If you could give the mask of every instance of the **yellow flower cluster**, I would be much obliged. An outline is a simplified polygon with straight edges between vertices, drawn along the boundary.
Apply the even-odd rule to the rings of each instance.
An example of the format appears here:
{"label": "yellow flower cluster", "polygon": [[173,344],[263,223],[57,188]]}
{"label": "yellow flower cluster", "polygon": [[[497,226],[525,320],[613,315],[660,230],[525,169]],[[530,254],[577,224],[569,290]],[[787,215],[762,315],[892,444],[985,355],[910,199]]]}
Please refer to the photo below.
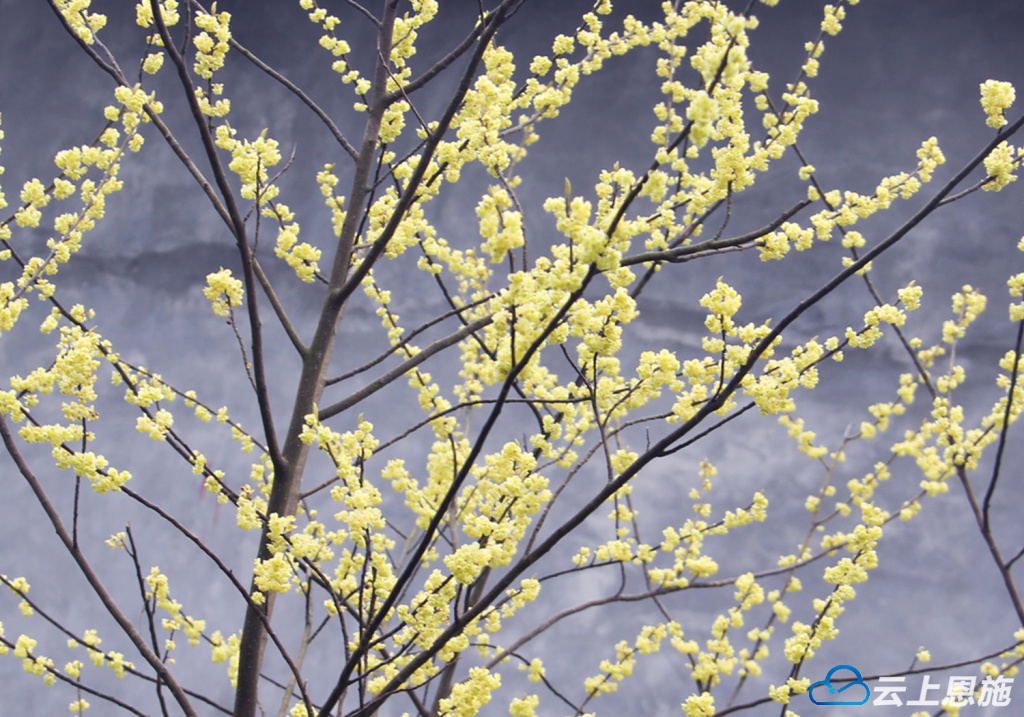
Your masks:
{"label": "yellow flower cluster", "polygon": [[46,685],[52,685],[56,680],[53,671],[53,661],[49,658],[39,655],[34,656],[31,654],[36,645],[37,641],[21,633],[16,641],[13,654],[22,660],[23,670],[27,673],[42,677]]}
{"label": "yellow flower cluster", "polygon": [[[115,98],[124,109],[119,109],[112,106],[105,108],[105,117],[112,121],[119,118],[128,134],[134,135],[140,122],[150,122],[147,110],[159,115],[163,109],[163,104],[155,99],[155,93],[145,93],[139,85],[130,88],[122,85],[115,89]],[[130,145],[131,151],[138,151],[142,144],[142,136],[133,136]]]}
{"label": "yellow flower cluster", "polygon": [[[808,187],[808,199],[821,200],[828,206],[810,218],[816,237],[824,242],[830,239],[836,227],[840,227],[844,233],[843,246],[847,248],[858,248],[865,244],[863,237],[857,232],[846,229],[861,220],[889,207],[896,198],[908,199],[918,192],[923,184],[931,181],[935,169],[945,162],[945,158],[934,137],[924,141],[916,153],[918,160],[917,167],[910,173],[903,172],[882,179],[871,195],[862,195],[855,192],[832,190],[822,194],[815,183]],[[767,258],[780,258],[785,252],[785,247],[776,236]],[[813,173],[813,167],[802,167],[801,178],[810,178]],[[803,246],[798,245],[797,249],[808,248],[810,240],[802,236]],[[853,261],[852,257],[844,257],[844,266],[849,266]]]}
{"label": "yellow flower cluster", "polygon": [[194,36],[193,43],[196,49],[196,61],[193,67],[194,71],[201,77],[208,80],[212,78],[214,72],[218,70],[223,66],[225,57],[229,49],[229,42],[231,38],[230,25],[231,13],[223,12],[212,14],[201,12],[195,15],[194,22],[202,31]]}
{"label": "yellow flower cluster", "polygon": [[[62,173],[46,188],[38,178],[25,182],[19,196],[23,205],[13,214],[16,227],[34,228],[40,226],[44,210],[54,198],[60,201],[70,199],[78,188],[83,207],[78,211],[61,213],[54,218],[53,225],[60,237],[50,237],[46,243],[48,254],[33,256],[23,262],[21,276],[17,282],[0,283],[0,333],[11,330],[20,315],[28,305],[22,294],[35,289],[42,300],[51,297],[56,287],[46,277],[56,275],[60,265],[69,261],[70,257],[81,249],[83,233],[96,227],[96,221],[104,216],[106,197],[122,188],[118,175],[124,148],[117,146],[119,132],[108,126],[95,144],[62,150],[55,156],[55,163]],[[154,112],[162,111],[160,105],[140,90],[120,87],[115,91],[117,98],[130,110],[123,113],[111,107],[105,112],[112,121],[120,115],[128,137],[127,146],[134,152],[142,146],[142,137],[135,132],[139,121],[138,111],[145,107]],[[11,223],[5,222],[0,225],[0,241],[7,243],[12,237]],[[93,166],[103,174],[97,179],[88,178],[76,185]],[[56,315],[41,326],[44,334],[56,327]],[[0,250],[0,260],[9,260],[13,254],[10,249]],[[0,207],[6,206],[6,200],[0,191]]]}
{"label": "yellow flower cluster", "polygon": [[528,695],[521,698],[513,698],[509,706],[509,712],[512,717],[536,717],[536,710],[540,701],[538,695]]}
{"label": "yellow flower cluster", "polygon": [[[180,21],[179,4],[177,0],[162,0],[158,4],[160,14],[165,26],[170,27],[175,25]],[[136,6],[136,24],[143,28],[151,28],[154,24],[154,16],[152,6],[148,0],[140,0]],[[142,71],[148,74],[156,74],[163,67],[164,59],[164,50],[157,49],[157,51],[149,53],[142,61]],[[163,42],[158,30],[154,29],[152,33],[148,36],[147,41],[151,48],[162,48]]]}
{"label": "yellow flower cluster", "polygon": [[1004,141],[1002,142],[987,155],[984,161],[984,165],[990,179],[982,188],[988,191],[998,191],[1017,179],[1017,175],[1013,173],[1024,156],[1024,148],[1016,148]]}
{"label": "yellow flower cluster", "polygon": [[313,0],[299,0],[299,6],[308,12],[308,17],[310,21],[323,27],[326,33],[320,37],[319,45],[331,52],[333,56],[340,58],[332,63],[332,70],[342,75],[343,82],[348,83],[360,80],[358,70],[350,69],[345,57],[350,51],[350,47],[347,42],[336,37],[334,30],[340,23],[340,18],[330,15]]}
{"label": "yellow flower cluster", "polygon": [[[499,452],[486,456],[485,466],[474,470],[475,483],[464,490],[458,502],[462,518],[462,529],[465,534],[477,541],[483,554],[477,553],[471,565],[496,568],[510,564],[519,552],[519,544],[531,522],[531,518],[552,498],[547,488],[548,480],[536,472],[537,461],[531,453],[524,451],[518,443],[508,441]],[[470,566],[468,574],[463,568],[463,577],[476,577],[480,571]],[[460,551],[471,547],[463,546]],[[463,582],[468,582],[456,575]]]}
{"label": "yellow flower cluster", "polygon": [[294,574],[294,569],[286,555],[279,553],[268,559],[255,558],[253,574],[256,590],[252,595],[252,600],[259,605],[265,601],[265,593],[269,591],[280,593],[288,593],[293,583],[298,583],[298,579]]}
{"label": "yellow flower cluster", "polygon": [[[931,413],[916,431],[907,431],[903,440],[893,446],[895,455],[912,457],[922,472],[921,489],[933,497],[948,491],[947,481],[960,466],[973,471],[978,465],[984,448],[998,440],[999,433],[991,429],[1003,426],[1009,400],[1011,421],[1017,417],[1024,406],[1024,394],[1018,389],[1013,396],[1003,396],[976,428],[966,428],[964,409],[952,401],[952,392],[964,382],[965,372],[963,366],[951,364],[947,372],[934,378],[934,385],[939,393],[933,400]],[[954,345],[964,336],[967,328],[985,308],[986,298],[970,286],[953,296],[953,310],[957,318],[944,322],[942,342]],[[926,366],[945,351],[940,345],[918,351]],[[999,364],[1004,371],[1014,371],[1016,362],[1013,352],[1009,352]],[[905,519],[913,516],[921,507],[914,500],[901,510],[901,517]],[[901,395],[908,393],[915,385],[908,376],[902,379]],[[1009,375],[998,376],[997,383],[1005,392],[1010,385]]]}
{"label": "yellow flower cluster", "polygon": [[842,29],[841,21],[845,18],[845,9],[841,3],[838,5],[829,4],[825,6],[825,17],[821,24],[822,31],[833,36],[837,35]]}
{"label": "yellow flower cluster", "polygon": [[296,271],[296,275],[303,281],[307,283],[313,282],[319,269],[317,262],[321,256],[321,251],[306,242],[296,243],[295,236],[298,230],[298,224],[291,224],[279,232],[275,254],[282,258]]}
{"label": "yellow flower cluster", "polygon": [[[650,567],[646,569],[649,580],[655,585],[682,589],[690,585],[691,580],[683,575],[688,571],[694,579],[715,575],[719,568],[718,564],[711,556],[704,553],[704,542],[706,537],[727,534],[730,530],[757,522],[762,522],[766,519],[768,501],[762,492],[756,492],[749,507],[727,511],[719,521],[711,524],[705,520],[688,520],[678,528],[668,526],[662,530],[663,540],[660,545],[661,552],[672,554],[674,559],[671,567]],[[695,509],[702,518],[710,516],[711,506],[706,503],[695,504]],[[640,545],[636,551],[641,563],[651,562],[647,557],[647,546]],[[690,497],[696,501],[702,498],[700,491],[694,491]],[[705,490],[710,489],[710,480],[705,478]]]}
{"label": "yellow flower cluster", "polygon": [[[123,679],[127,670],[134,669],[134,664],[124,659],[124,655],[116,651],[110,651],[104,654],[93,651],[89,654],[98,667],[104,660],[118,679]],[[98,656],[99,662],[96,661]]]}
{"label": "yellow flower cluster", "polygon": [[243,295],[243,285],[241,281],[233,277],[231,270],[222,268],[218,271],[207,275],[207,287],[202,291],[210,302],[215,315],[222,317],[228,317],[231,313],[231,308],[242,305]]}
{"label": "yellow flower cluster", "polygon": [[265,129],[254,141],[235,139],[236,130],[223,123],[216,128],[216,145],[231,153],[232,157],[229,168],[239,176],[242,181],[241,196],[246,199],[253,200],[262,205],[274,199],[279,194],[279,188],[275,185],[266,185],[269,177],[267,170],[280,162],[281,158],[278,142],[272,138],[267,138]]}
{"label": "yellow flower cluster", "polygon": [[142,416],[137,419],[137,431],[149,435],[153,440],[162,441],[166,440],[167,431],[173,423],[173,415],[165,409],[159,409],[152,418],[148,416]]}
{"label": "yellow flower cluster", "polygon": [[17,596],[21,598],[19,605],[19,610],[24,616],[29,617],[34,614],[34,610],[27,599],[27,594],[30,589],[30,585],[24,577],[20,577],[11,579],[4,575],[0,575],[0,580]]}
{"label": "yellow flower cluster", "polygon": [[443,698],[439,704],[440,709],[439,717],[475,717],[492,698],[492,693],[501,686],[501,677],[482,667],[472,667],[469,671],[469,675],[467,679],[453,686],[450,697]]}
{"label": "yellow flower cluster", "polygon": [[[160,0],[159,4],[162,19],[168,27],[176,25],[180,19],[179,8],[179,4],[177,0]],[[140,0],[136,5],[136,24],[143,28],[150,28],[154,22],[154,17],[149,0]]]}
{"label": "yellow flower cluster", "polygon": [[508,252],[524,245],[524,238],[521,212],[510,209],[513,203],[507,191],[498,187],[491,187],[489,193],[482,198],[476,209],[479,220],[479,230],[492,264],[502,261]]}
{"label": "yellow flower cluster", "polygon": [[107,17],[102,14],[89,12],[92,0],[57,0],[54,4],[65,20],[81,40],[88,44],[94,44],[96,40],[95,34],[106,25]]}
{"label": "yellow flower cluster", "polygon": [[[1024,296],[1024,273],[1020,273],[1011,277],[1006,281],[1009,288],[1009,294],[1013,297],[1020,297]],[[1024,302],[1019,302],[1015,303],[1011,303],[1009,309],[1010,321],[1017,321],[1024,320]]]}
{"label": "yellow flower cluster", "polygon": [[178,601],[170,598],[169,581],[167,576],[154,566],[150,570],[150,574],[145,577],[145,581],[149,589],[146,594],[147,598],[153,600],[157,608],[166,611],[170,616],[162,619],[162,628],[172,634],[179,630],[184,630],[190,646],[197,646],[205,628],[206,622],[189,616],[182,612],[182,606]]}
{"label": "yellow flower cluster", "polygon": [[228,662],[228,675],[230,683],[233,688],[237,687],[237,681],[239,662],[239,652],[240,640],[237,635],[230,635],[225,641],[220,631],[216,631],[210,637],[212,663],[218,664]]}
{"label": "yellow flower cluster", "polygon": [[981,84],[981,105],[987,117],[986,124],[990,127],[998,129],[1004,126],[1007,122],[1005,115],[1006,110],[1010,108],[1015,100],[1015,90],[1012,84],[1008,82],[998,81],[990,79]]}
{"label": "yellow flower cluster", "polygon": [[623,679],[631,675],[636,663],[636,652],[626,641],[621,641],[615,646],[616,652],[616,661],[604,660],[600,663],[601,675],[590,677],[584,680],[584,688],[588,696],[611,693],[617,691],[618,685]]}
{"label": "yellow flower cluster", "polygon": [[[437,0],[411,0],[412,14],[407,14],[396,18],[392,34],[391,62],[399,69],[398,76],[391,78],[391,83],[403,84],[411,73],[411,70],[406,63],[416,52],[416,41],[418,37],[418,30],[435,18],[439,7]],[[395,87],[391,86],[388,91],[394,91]]]}
{"label": "yellow flower cluster", "polygon": [[[211,102],[210,96],[218,97],[223,94],[223,83],[212,83],[209,92],[200,87],[195,88],[195,94],[201,111],[205,116],[221,118],[224,117],[230,113],[231,105],[230,100],[226,98],[221,98]],[[162,57],[158,55],[155,57]]]}
{"label": "yellow flower cluster", "polygon": [[317,174],[316,180],[325,199],[325,203],[332,212],[332,225],[335,237],[340,239],[342,228],[346,215],[344,208],[345,198],[338,195],[336,189],[339,179],[333,172],[334,164],[325,164],[323,170]]}
{"label": "yellow flower cluster", "polygon": [[703,692],[698,695],[691,695],[687,699],[681,706],[686,717],[711,717],[715,714],[714,697],[708,692]]}
{"label": "yellow flower cluster", "polygon": [[[110,467],[106,458],[91,451],[83,450],[75,451],[70,446],[95,437],[86,428],[87,422],[99,416],[93,404],[96,398],[95,386],[101,348],[106,346],[95,332],[83,330],[79,325],[61,328],[57,359],[48,369],[37,368],[26,377],[14,376],[10,379],[12,388],[21,398],[6,393],[5,410],[16,418],[23,418],[39,401],[39,396],[49,394],[56,388],[63,395],[73,399],[62,404],[63,413],[67,423],[29,423],[19,428],[19,435],[28,443],[50,443],[57,468],[72,469],[77,475],[88,478],[93,488],[100,494],[117,490],[132,476],[127,472]],[[82,321],[85,317],[84,308],[77,306],[74,311]]]}
{"label": "yellow flower cluster", "polygon": [[382,501],[382,496],[377,488],[362,479],[362,466],[371,456],[378,443],[372,434],[373,425],[362,420],[357,429],[340,434],[326,427],[311,414],[306,419],[306,424],[300,437],[307,444],[316,443],[318,449],[327,454],[334,464],[339,482],[331,491],[332,498],[338,502],[344,503],[347,509],[337,514],[336,519],[347,524],[351,539],[359,545],[365,547],[370,530],[381,530],[384,526],[384,518],[379,506]]}

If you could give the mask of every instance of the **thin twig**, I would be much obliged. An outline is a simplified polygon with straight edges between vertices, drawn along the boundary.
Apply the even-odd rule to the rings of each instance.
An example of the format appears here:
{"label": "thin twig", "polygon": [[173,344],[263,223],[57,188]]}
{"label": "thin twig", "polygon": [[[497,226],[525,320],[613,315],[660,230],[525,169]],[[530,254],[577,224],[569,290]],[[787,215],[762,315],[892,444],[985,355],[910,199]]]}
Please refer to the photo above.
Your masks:
{"label": "thin twig", "polygon": [[358,159],[358,153],[327,113],[300,88],[264,62],[253,53],[232,38],[229,41],[230,45],[260,69],[282,85],[291,92],[317,116],[328,129],[345,152],[354,160]]}
{"label": "thin twig", "polygon": [[80,549],[73,541],[58,513],[42,486],[25,461],[10,432],[6,416],[0,413],[0,435],[9,454],[36,497],[61,541],[96,595],[114,620],[146,661],[167,685],[178,704],[188,717],[198,717],[184,691],[159,657],[150,649],[145,640],[132,623],[123,613],[105,587]]}
{"label": "thin twig", "polygon": [[468,336],[492,323],[493,318],[488,315],[472,322],[463,328],[444,338],[437,340],[386,373],[344,399],[319,410],[319,420],[325,420],[357,404],[388,385],[439,352],[459,342]]}
{"label": "thin twig", "polygon": [[1010,383],[1007,393],[1006,405],[1003,414],[1003,421],[991,478],[982,503],[982,520],[981,527],[984,533],[991,532],[990,515],[991,504],[1000,475],[1003,457],[1012,416],[1012,409],[1021,368],[1021,349],[1024,342],[1024,321],[1018,321],[1017,335],[1014,350],[1014,363],[1010,375]]}

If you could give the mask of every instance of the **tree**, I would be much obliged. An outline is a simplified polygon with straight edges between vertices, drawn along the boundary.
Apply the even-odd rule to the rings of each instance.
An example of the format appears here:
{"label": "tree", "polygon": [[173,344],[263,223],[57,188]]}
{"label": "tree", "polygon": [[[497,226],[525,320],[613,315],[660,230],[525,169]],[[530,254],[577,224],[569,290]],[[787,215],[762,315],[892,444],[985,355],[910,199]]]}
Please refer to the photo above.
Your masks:
{"label": "tree", "polygon": [[[993,134],[960,169],[944,174],[937,140],[925,138],[909,166],[864,193],[831,189],[797,140],[819,106],[810,94],[827,41],[840,32],[852,0],[827,5],[794,81],[782,93],[747,55],[758,24],[756,3],[672,2],[628,16],[598,0],[569,34],[553,33],[547,54],[516,58],[504,43],[542,1],[339,3],[340,20],[312,0],[298,2],[317,30],[322,59],[356,105],[333,114],[231,33],[231,14],[193,2],[141,0],[136,17],[145,45],[136,71],[105,40],[105,19],[86,1],[48,0],[63,28],[116,86],[94,141],[59,151],[52,179],[28,179],[0,230],[5,268],[0,332],[12,347],[34,347],[35,316],[57,350],[12,377],[0,396],[0,434],[12,462],[87,586],[90,617],[57,614],[29,583],[50,569],[37,555],[3,557],[4,581],[23,616],[6,611],[0,644],[41,680],[71,686],[73,715],[104,701],[130,714],[437,715],[590,713],[660,660],[687,677],[668,692],[688,717],[743,713],[792,715],[830,666],[824,657],[878,560],[883,536],[904,534],[954,485],[969,508],[1007,595],[1008,619],[1024,628],[1024,612],[1012,568],[1023,553],[998,518],[1011,446],[1007,431],[1024,404],[1018,377],[1024,302],[1008,305],[1012,324],[987,412],[973,417],[962,406],[965,370],[955,351],[987,300],[970,286],[953,293],[953,316],[937,327],[913,325],[924,290],[912,280],[891,291],[873,278],[898,246],[945,205],[1001,190],[1013,181],[1022,152],[1008,143],[1024,122],[1010,117],[1013,85],[992,79],[981,83],[981,105]],[[102,226],[126,175],[158,141],[167,145],[199,190],[181,214],[211,207],[238,251],[232,268],[210,266],[204,293],[238,355],[228,409],[131,357],[139,348],[106,338],[88,295],[72,305],[59,282]],[[654,142],[643,164],[608,151],[593,189],[529,174],[529,151],[594,73],[630,59],[655,71],[662,89],[652,113],[626,129]],[[241,80],[273,83],[320,123],[332,149],[315,144],[316,176],[333,237],[303,196],[301,141],[287,160],[272,126],[260,132],[257,100],[231,94]],[[841,408],[855,427],[839,437],[815,435],[796,399],[823,382],[858,376],[857,353],[894,346],[901,363],[886,380],[887,400]],[[749,486],[718,470],[728,458],[702,452],[779,425],[805,455],[814,486]],[[653,292],[670,292],[681,279],[700,285],[701,346],[675,352],[630,330]],[[731,268],[755,254],[761,282],[779,279],[773,267],[805,251],[834,261],[810,293],[784,292],[785,308],[770,313],[743,305]],[[970,690],[1011,678],[1024,654],[1024,630],[991,636],[999,649],[966,659]],[[575,655],[560,630],[593,612],[633,634]],[[820,338],[797,331],[813,307],[851,298],[850,326]],[[178,482],[169,490],[131,476],[129,444],[145,437],[162,462],[152,479]],[[768,176],[791,187],[767,218],[742,203]],[[387,345],[356,344],[343,329],[372,307]],[[197,565],[174,575],[151,562],[165,544]],[[123,525],[101,547],[85,538],[95,514]],[[218,503],[243,532],[203,538]],[[898,227],[881,235],[868,218],[898,209],[911,201]],[[926,649],[890,646],[911,664],[894,676],[915,675]],[[428,61],[430,35],[442,18],[444,50]],[[445,211],[449,198],[469,196],[476,214]],[[195,667],[211,659],[227,667],[213,679]],[[320,308],[309,326],[293,318],[312,302]],[[131,420],[107,398],[114,391],[133,408]],[[1008,280],[1011,298],[1024,293],[1024,273]],[[404,325],[398,306],[412,307],[417,321]],[[233,438],[243,458],[222,450]]]}

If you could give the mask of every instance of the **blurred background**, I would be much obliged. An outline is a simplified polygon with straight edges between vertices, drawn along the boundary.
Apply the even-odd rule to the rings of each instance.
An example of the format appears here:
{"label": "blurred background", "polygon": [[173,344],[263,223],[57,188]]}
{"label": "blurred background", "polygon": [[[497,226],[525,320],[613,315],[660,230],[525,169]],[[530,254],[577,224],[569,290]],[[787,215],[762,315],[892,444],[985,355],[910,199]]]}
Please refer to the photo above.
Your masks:
{"label": "blurred background", "polygon": [[[1006,0],[897,0],[850,7],[842,34],[829,38],[810,94],[821,104],[798,143],[826,187],[870,193],[882,177],[913,169],[921,141],[936,136],[948,161],[917,197],[857,226],[871,245],[888,235],[992,138],[978,101],[980,83],[993,78],[1024,87],[1024,5]],[[144,149],[124,162],[124,190],[108,198],[106,218],[59,277],[61,301],[95,308],[98,329],[128,361],[148,367],[177,388],[192,390],[255,432],[259,423],[234,336],[201,294],[208,272],[239,266],[232,238],[160,137],[148,127]],[[840,621],[840,634],[802,674],[816,681],[834,664],[855,664],[866,676],[906,669],[919,645],[930,649],[934,665],[970,660],[1008,646],[1019,625],[958,483],[946,495],[930,501],[913,521],[888,525],[879,553],[881,563]],[[925,289],[924,305],[908,321],[907,333],[935,343],[953,292],[968,283],[989,295],[989,309],[956,351],[969,379],[958,394],[970,423],[977,423],[997,399],[997,360],[1012,347],[1016,328],[1006,320],[1006,277],[1024,269],[1017,243],[1024,232],[1024,206],[1013,184],[998,195],[982,191],[941,209],[874,265],[872,275],[884,297],[913,279]],[[762,568],[795,549],[809,522],[802,501],[821,483],[825,468],[801,455],[776,420],[749,415],[639,476],[633,499],[654,526],[693,517],[688,494],[705,457],[720,471],[711,499],[717,511],[746,504],[755,490],[765,490],[771,502],[769,523],[739,531],[711,550],[726,577]],[[12,209],[25,179],[52,179],[56,151],[95,139],[114,84],[86,57],[43,1],[0,0],[0,101],[4,192]],[[540,138],[521,167],[528,232],[538,249],[557,240],[549,217],[540,208],[546,196],[562,196],[567,178],[576,193],[590,197],[599,171],[617,161],[639,175],[652,159],[653,105],[661,99],[654,47],[609,60],[603,71],[581,81],[571,105],[539,128]],[[666,267],[640,298],[641,317],[627,329],[624,358],[664,346],[683,359],[699,354],[704,312],[697,303],[721,275],[744,295],[743,322],[781,316],[838,271],[844,251],[837,240],[779,262],[761,263],[755,251]],[[337,162],[344,188],[350,163],[318,120],[268,77],[232,54],[222,76],[239,136],[253,137],[266,127],[295,161],[281,181],[283,200],[297,212],[304,239],[329,250],[332,226],[314,178],[324,163]],[[79,532],[109,583],[143,621],[134,568],[122,555],[111,561],[100,541],[131,524],[146,565],[160,565],[188,611],[228,634],[241,627],[237,596],[198,553],[172,540],[150,515],[126,499],[83,492]],[[73,631],[95,627],[110,638],[102,647],[128,651],[85,587],[21,477],[5,455],[0,462],[0,573],[28,578],[34,599]],[[133,429],[136,414],[115,388],[100,399],[103,422],[130,427],[99,438],[95,448],[135,475],[132,484],[186,522],[243,573],[250,567],[258,535],[238,533],[230,506],[217,507],[183,463]],[[349,87],[341,85],[298,3],[237,0],[217,4],[232,14],[233,37],[299,85],[357,142],[362,132]],[[847,351],[845,364],[823,367],[821,387],[797,396],[801,415],[830,449],[868,417],[867,405],[893,399],[899,373],[912,369],[892,337],[869,352]],[[569,685],[575,697],[618,639],[633,640],[641,625],[660,618],[646,603],[567,620],[530,645],[556,684]],[[757,4],[750,58],[771,77],[775,96],[800,72],[806,41],[817,38],[823,2],[784,0],[774,9]],[[619,692],[590,703],[599,714],[669,715],[693,691],[688,669],[677,655],[643,659]],[[498,36],[525,65],[559,33],[572,34],[588,1],[530,0]],[[765,180],[736,198],[728,232],[736,236],[765,225],[806,195],[790,153]],[[870,299],[861,282],[851,281],[786,332],[786,346],[859,326]],[[75,696],[64,685],[45,689],[11,655],[0,659],[0,699],[24,715],[62,714]],[[442,235],[461,248],[479,242],[474,208],[489,178],[468,169],[466,186],[431,203],[428,213]],[[335,360],[338,371],[360,364],[387,346],[372,304],[357,295],[346,310]],[[1009,555],[1024,545],[1020,443],[1012,434],[993,521]],[[50,363],[55,338],[31,330],[49,311],[37,304],[16,333],[0,337],[0,364],[6,377]],[[470,31],[476,2],[448,1],[423,36],[413,70],[425,68]],[[301,284],[284,264],[265,257],[265,265],[301,335],[309,337],[323,298],[318,286]],[[95,2],[110,20],[101,37],[131,76],[145,45],[128,3]],[[265,306],[272,399],[285,426],[298,360]],[[733,599],[727,591],[687,591],[666,600],[694,639]],[[546,586],[538,610],[545,614],[615,590],[617,575],[594,570],[581,580]],[[206,431],[179,406],[182,426],[210,462],[243,480],[253,459]],[[146,82],[166,104],[166,119],[188,151],[200,154],[170,66]],[[1,596],[5,636],[40,635],[40,651],[63,665],[63,638],[50,637],[39,619],[18,616],[14,595]],[[393,410],[395,397],[410,395],[403,382],[357,408],[388,438],[418,416]],[[840,488],[887,457],[892,431],[853,451],[831,481]],[[355,58],[373,58],[373,28],[341,1],[323,5],[340,16]],[[411,328],[445,310],[440,295],[395,292],[394,309]],[[44,449],[25,451],[67,516],[73,497],[73,479],[54,470]],[[211,697],[229,706],[231,691],[222,671],[200,658],[180,665]],[[893,507],[913,493],[921,473],[906,459],[894,463],[880,503]],[[790,627],[779,626],[764,678],[751,681],[736,703],[762,697],[764,684],[780,682],[782,642]],[[826,595],[813,567],[791,604],[794,620],[813,620],[811,598]],[[425,119],[438,116],[455,74],[415,99]],[[569,539],[569,550],[610,537],[602,514]],[[626,12],[653,19],[658,2],[619,2],[608,26],[614,28]],[[379,273],[382,280],[416,287],[410,262]],[[792,706],[801,715],[846,715],[851,708],[821,708],[800,697]],[[150,687],[108,682],[106,687],[152,705]],[[444,387],[457,380],[456,366],[432,361],[424,365]],[[402,444],[411,461],[428,450],[432,439],[424,434]],[[326,658],[311,667],[311,678],[329,680],[338,665]],[[485,712],[500,715],[519,685],[507,670],[511,689]],[[17,242],[43,244],[49,234],[16,232]],[[564,705],[544,697],[542,714],[564,714]],[[1010,713],[1011,709],[966,709],[964,714]],[[347,431],[356,418],[345,413],[335,425]],[[771,703],[746,714],[780,714]],[[92,699],[99,715],[117,711]],[[908,679],[909,700],[921,683]]]}

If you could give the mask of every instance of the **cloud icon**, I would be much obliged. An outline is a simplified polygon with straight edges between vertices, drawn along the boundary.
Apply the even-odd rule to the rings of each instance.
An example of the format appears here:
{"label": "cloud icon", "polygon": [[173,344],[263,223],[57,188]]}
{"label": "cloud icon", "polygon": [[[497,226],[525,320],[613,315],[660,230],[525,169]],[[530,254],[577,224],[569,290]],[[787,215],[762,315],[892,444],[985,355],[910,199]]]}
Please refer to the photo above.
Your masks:
{"label": "cloud icon", "polygon": [[[863,679],[862,675],[855,667],[848,665],[838,665],[829,670],[824,680],[813,683],[808,691],[808,695],[813,703],[819,705],[864,705],[870,697],[870,689]],[[838,688],[832,686],[831,681],[834,673],[845,669],[853,673],[857,677],[852,681]],[[827,688],[829,694],[840,699],[829,699],[822,695],[823,699],[816,699],[814,695],[815,688],[823,687]],[[854,690],[849,694],[841,694],[858,685],[864,688],[864,699],[857,700],[859,690]]]}

